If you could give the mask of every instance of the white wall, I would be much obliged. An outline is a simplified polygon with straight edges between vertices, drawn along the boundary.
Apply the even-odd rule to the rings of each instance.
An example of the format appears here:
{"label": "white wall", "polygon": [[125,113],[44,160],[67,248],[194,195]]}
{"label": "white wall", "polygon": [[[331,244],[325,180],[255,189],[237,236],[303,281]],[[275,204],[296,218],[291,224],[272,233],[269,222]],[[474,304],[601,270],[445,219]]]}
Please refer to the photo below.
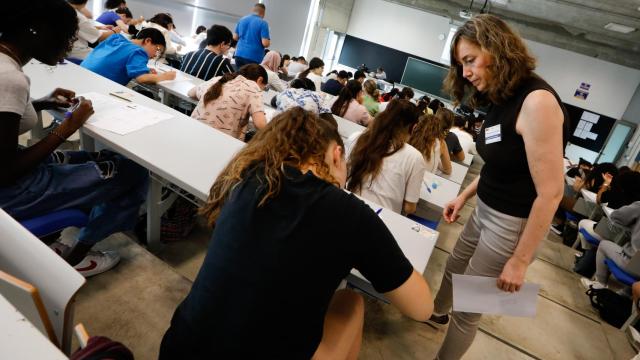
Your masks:
{"label": "white wall", "polygon": [[[537,72],[553,86],[564,102],[620,120],[630,104],[633,95],[640,83],[640,70],[632,69],[590,57],[531,41],[527,41],[531,51],[538,60]],[[441,34],[446,37],[450,28],[449,19],[423,11],[381,0],[356,0],[354,5],[347,32],[350,35],[435,61],[442,62],[440,58],[446,41],[438,39]],[[590,93],[586,101],[574,98],[574,92],[581,82],[591,83]],[[636,109],[640,107],[640,94],[636,98]],[[635,121],[640,122],[640,114],[638,114]]]}
{"label": "white wall", "polygon": [[266,12],[265,19],[270,25],[271,44],[270,49],[276,50],[284,54],[288,54],[292,56],[298,56],[303,39],[308,14],[311,2],[311,0],[265,0]]}
{"label": "white wall", "polygon": [[623,116],[623,119],[640,125],[640,86],[638,86]]}
{"label": "white wall", "polygon": [[[441,62],[440,58],[445,44],[446,37],[450,28],[449,19],[422,11],[381,0],[356,0],[353,7],[347,31],[349,35],[412,54],[438,62]],[[445,40],[439,40],[438,36],[442,34]]]}

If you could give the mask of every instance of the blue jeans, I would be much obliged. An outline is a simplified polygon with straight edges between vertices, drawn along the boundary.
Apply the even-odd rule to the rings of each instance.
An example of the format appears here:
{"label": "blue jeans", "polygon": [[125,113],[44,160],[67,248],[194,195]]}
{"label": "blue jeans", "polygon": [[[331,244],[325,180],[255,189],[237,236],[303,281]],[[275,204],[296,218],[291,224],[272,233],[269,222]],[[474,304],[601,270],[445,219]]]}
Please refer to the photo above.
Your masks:
{"label": "blue jeans", "polygon": [[136,223],[140,206],[145,201],[148,187],[148,171],[125,157],[107,150],[96,153],[80,151],[56,152],[29,174],[19,179],[15,185],[0,188],[0,206],[13,217],[19,220],[30,218],[65,209],[72,208],[90,211],[88,224],[79,232],[78,241],[88,245],[92,245],[114,233],[133,229]]}

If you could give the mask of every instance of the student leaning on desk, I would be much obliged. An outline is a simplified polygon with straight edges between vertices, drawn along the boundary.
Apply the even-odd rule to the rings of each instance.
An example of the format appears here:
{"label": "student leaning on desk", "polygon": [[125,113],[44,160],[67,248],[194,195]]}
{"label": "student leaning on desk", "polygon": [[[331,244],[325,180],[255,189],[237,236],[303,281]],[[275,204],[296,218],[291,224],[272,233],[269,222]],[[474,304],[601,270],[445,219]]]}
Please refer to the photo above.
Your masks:
{"label": "student leaning on desk", "polygon": [[[529,263],[533,261],[538,246],[547,233],[552,217],[563,194],[563,149],[568,132],[569,118],[553,88],[533,72],[536,61],[529,53],[523,40],[511,30],[505,22],[493,15],[483,14],[475,16],[458,29],[453,36],[450,55],[452,63],[445,81],[445,88],[449,90],[457,106],[463,99],[469,99],[472,105],[491,104],[490,109],[478,138],[477,151],[486,162],[479,176],[455,199],[445,206],[443,216],[447,222],[455,222],[466,201],[478,193],[477,207],[468,220],[447,262],[441,287],[435,300],[433,323],[442,325],[448,323],[448,315],[452,305],[452,274],[476,275],[496,278],[496,286],[505,291],[513,292],[521,290]],[[443,360],[460,359],[473,342],[481,316],[475,313],[453,312],[451,324],[436,358]]]}
{"label": "student leaning on desk", "polygon": [[[50,96],[30,102],[29,80],[21,70],[32,58],[53,66],[63,59],[71,48],[78,26],[75,10],[62,0],[26,0],[8,3],[0,14],[0,108],[0,160],[4,167],[0,174],[0,207],[18,220],[36,217],[67,208],[90,209],[88,224],[73,238],[60,239],[50,246],[84,276],[92,276],[108,270],[118,263],[119,255],[114,251],[100,252],[90,251],[94,244],[116,232],[134,229],[139,208],[146,196],[148,177],[147,170],[113,152],[88,153],[83,151],[62,152],[55,149],[79,129],[93,113],[92,102],[75,97],[73,90],[56,89]],[[61,124],[45,137],[28,148],[18,146],[18,137],[30,130],[36,124],[36,111],[72,107]],[[29,261],[29,254],[24,254],[25,261]],[[27,17],[34,22],[24,22]]]}
{"label": "student leaning on desk", "polygon": [[113,35],[98,45],[86,58],[80,65],[85,68],[122,85],[127,85],[132,79],[140,83],[155,83],[166,80],[173,80],[176,76],[176,71],[169,71],[159,74],[149,69],[147,65],[150,58],[159,58],[165,50],[165,38],[159,30],[152,28],[147,28],[138,32],[135,37],[130,41],[120,34]]}
{"label": "student leaning on desk", "polygon": [[215,181],[202,212],[214,228],[206,258],[188,296],[178,307],[161,344],[159,359],[356,359],[361,345],[364,317],[364,303],[361,295],[348,289],[336,290],[341,282],[355,267],[405,315],[423,322],[431,315],[432,305],[430,290],[425,280],[412,266],[379,216],[355,195],[342,191],[347,177],[343,143],[335,125],[300,108],[294,108],[277,116],[232,159]]}

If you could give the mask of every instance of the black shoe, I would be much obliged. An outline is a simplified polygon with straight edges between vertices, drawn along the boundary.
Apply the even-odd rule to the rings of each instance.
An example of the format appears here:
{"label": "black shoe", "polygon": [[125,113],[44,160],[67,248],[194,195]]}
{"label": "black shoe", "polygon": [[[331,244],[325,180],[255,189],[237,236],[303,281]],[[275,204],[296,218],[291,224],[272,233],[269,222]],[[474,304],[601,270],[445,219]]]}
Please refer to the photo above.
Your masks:
{"label": "black shoe", "polygon": [[550,230],[557,235],[561,236],[563,234],[564,226],[565,225],[561,224],[555,225],[557,224],[553,224],[550,226]]}
{"label": "black shoe", "polygon": [[449,322],[449,316],[448,314],[440,315],[436,315],[435,313],[431,315],[431,316],[425,323],[429,325],[438,329],[445,327]]}

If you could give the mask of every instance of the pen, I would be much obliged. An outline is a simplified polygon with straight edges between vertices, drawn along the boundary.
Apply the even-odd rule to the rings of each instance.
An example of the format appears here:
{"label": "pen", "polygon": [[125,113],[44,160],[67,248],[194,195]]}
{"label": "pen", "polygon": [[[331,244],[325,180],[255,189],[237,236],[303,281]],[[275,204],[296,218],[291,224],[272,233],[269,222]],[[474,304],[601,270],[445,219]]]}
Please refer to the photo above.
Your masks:
{"label": "pen", "polygon": [[129,102],[131,102],[131,100],[121,95],[120,95],[117,93],[110,92],[109,95],[113,96],[126,101]]}
{"label": "pen", "polygon": [[377,210],[376,213],[378,216],[380,214],[383,209],[384,208],[381,208]]}
{"label": "pen", "polygon": [[424,181],[423,182],[423,183],[425,186],[428,192],[431,193],[431,190],[428,184]]}

